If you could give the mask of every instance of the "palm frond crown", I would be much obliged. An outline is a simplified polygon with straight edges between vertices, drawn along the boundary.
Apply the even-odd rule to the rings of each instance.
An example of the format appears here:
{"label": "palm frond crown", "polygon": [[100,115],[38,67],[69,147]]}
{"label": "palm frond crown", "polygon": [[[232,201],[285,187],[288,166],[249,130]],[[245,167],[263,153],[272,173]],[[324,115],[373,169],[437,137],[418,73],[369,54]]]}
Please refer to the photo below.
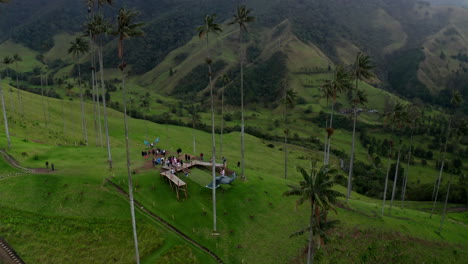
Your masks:
{"label": "palm frond crown", "polygon": [[200,26],[197,27],[196,30],[200,39],[203,39],[204,37],[209,35],[209,33],[213,33],[217,34],[221,32],[222,32],[222,30],[219,24],[215,23],[215,20],[217,16],[216,14],[211,14],[213,15],[205,15],[204,20],[204,24]]}
{"label": "palm frond crown", "polygon": [[250,15],[252,9],[246,9],[248,8],[244,5],[240,5],[237,7],[237,11],[233,19],[229,24],[230,25],[234,24],[238,24],[241,30],[243,30],[246,32],[248,32],[246,25],[248,23],[255,22],[255,17]]}

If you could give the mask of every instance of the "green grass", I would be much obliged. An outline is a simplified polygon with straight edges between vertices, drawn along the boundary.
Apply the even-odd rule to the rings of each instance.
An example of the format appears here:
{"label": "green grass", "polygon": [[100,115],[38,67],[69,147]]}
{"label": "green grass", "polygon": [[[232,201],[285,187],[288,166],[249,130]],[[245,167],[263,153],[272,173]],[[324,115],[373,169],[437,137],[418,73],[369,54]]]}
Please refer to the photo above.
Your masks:
{"label": "green grass", "polygon": [[19,170],[13,167],[9,164],[2,158],[0,160],[0,175],[5,174],[11,173],[14,172],[19,172]]}
{"label": "green grass", "polygon": [[[35,67],[43,66],[36,58],[38,54],[37,52],[23,46],[15,43],[10,40],[9,41],[3,42],[0,46],[0,57],[2,58],[6,56],[12,57],[15,53],[19,54],[23,61],[18,63],[18,71],[22,72],[27,71],[31,71]],[[1,70],[5,69],[5,65],[1,63],[0,68]],[[13,64],[8,67],[15,70],[15,65]]]}
{"label": "green grass", "polygon": [[[78,146],[82,141],[78,100],[66,101],[63,113],[61,100],[49,99],[50,118],[46,129],[40,96],[22,92],[26,114],[23,118],[17,113],[9,112],[13,147],[9,152],[24,166],[35,168],[44,166],[45,161],[56,164],[56,174],[19,176],[0,181],[0,211],[9,218],[0,218],[1,233],[25,259],[35,263],[49,258],[51,262],[70,263],[86,260],[86,252],[79,250],[68,255],[77,240],[96,247],[96,260],[111,261],[105,252],[120,252],[115,257],[123,263],[132,258],[133,253],[128,204],[112,187],[102,183],[105,177],[114,176],[113,181],[127,190],[127,182],[122,114],[109,109],[109,119],[112,153],[115,167],[112,174],[106,168],[107,157],[105,148],[96,147],[91,104],[86,104],[87,123],[90,147]],[[307,225],[309,214],[306,206],[295,208],[295,199],[281,196],[289,184],[295,184],[300,178],[295,166],[307,167],[309,157],[322,158],[320,152],[290,145],[289,179],[283,179],[283,143],[266,141],[246,134],[246,181],[237,180],[231,185],[218,189],[217,201],[219,237],[212,237],[212,210],[211,191],[203,186],[210,182],[211,174],[205,169],[194,169],[188,178],[181,176],[188,185],[189,199],[178,201],[167,183],[161,180],[156,169],[138,172],[134,176],[135,196],[144,206],[218,254],[227,263],[292,263],[296,260],[302,261],[306,237],[288,238],[294,231]],[[341,220],[341,225],[332,233],[330,243],[325,246],[321,254],[324,262],[346,262],[349,258],[361,260],[366,253],[368,260],[391,259],[395,262],[414,262],[443,261],[442,257],[454,256],[453,261],[462,263],[467,253],[461,249],[467,244],[466,215],[448,216],[442,236],[436,235],[440,219],[437,215],[430,220],[426,211],[394,208],[392,217],[369,217],[380,211],[381,201],[354,194],[348,206],[359,213],[338,209],[338,215],[329,217]],[[132,169],[140,169],[144,163],[139,152],[144,148],[143,139],[161,138],[159,146],[172,151],[179,147],[192,154],[192,132],[197,140],[196,155],[203,151],[209,159],[211,135],[200,131],[193,131],[189,128],[149,123],[142,120],[129,119]],[[211,263],[210,258],[142,214],[137,213],[144,261],[151,263],[172,263],[195,256],[198,263]],[[227,157],[229,167],[238,171],[236,164],[240,157],[239,143],[241,135],[236,132],[224,135],[223,156]],[[261,118],[247,120],[247,124],[264,127],[270,119],[278,118],[278,112],[260,109],[247,114],[259,113]],[[332,142],[336,148],[349,152],[350,133],[338,130]],[[308,128],[301,131],[302,135],[323,136],[314,123]],[[357,158],[366,159],[365,149],[359,145],[357,149]],[[0,134],[0,148],[6,148],[3,130]],[[34,224],[37,219],[43,219],[37,231]],[[41,250],[47,252],[42,259],[37,259]],[[428,252],[435,248],[440,257]],[[46,241],[53,245],[53,250],[48,249]],[[417,209],[419,203],[413,203],[411,208]],[[417,251],[407,249],[413,244]],[[304,126],[299,120],[294,126]],[[338,186],[338,190],[345,192],[344,187]],[[359,243],[351,243],[360,237]]]}

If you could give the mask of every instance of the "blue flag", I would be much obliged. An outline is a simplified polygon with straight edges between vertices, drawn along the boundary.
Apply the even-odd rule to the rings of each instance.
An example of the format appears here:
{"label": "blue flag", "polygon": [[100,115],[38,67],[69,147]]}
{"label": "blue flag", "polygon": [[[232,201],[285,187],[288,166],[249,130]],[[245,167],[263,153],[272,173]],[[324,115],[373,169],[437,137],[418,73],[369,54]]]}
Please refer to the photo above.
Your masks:
{"label": "blue flag", "polygon": [[146,140],[144,140],[144,144],[147,146],[149,146],[149,142]]}

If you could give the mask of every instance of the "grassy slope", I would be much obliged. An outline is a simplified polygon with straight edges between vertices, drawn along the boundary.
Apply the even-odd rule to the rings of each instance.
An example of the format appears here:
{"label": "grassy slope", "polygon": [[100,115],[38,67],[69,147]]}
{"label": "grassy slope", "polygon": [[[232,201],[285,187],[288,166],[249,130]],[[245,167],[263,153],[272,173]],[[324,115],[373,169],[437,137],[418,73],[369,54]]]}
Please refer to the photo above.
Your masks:
{"label": "grassy slope", "polygon": [[[42,65],[39,61],[36,60],[37,52],[23,46],[24,45],[17,44],[9,40],[10,41],[3,42],[0,46],[0,58],[7,56],[12,57],[15,53],[19,54],[23,61],[18,63],[18,70],[22,72],[25,71],[32,71],[33,67],[38,67]],[[5,65],[0,63],[0,68],[1,70],[5,69]],[[12,69],[15,69],[15,64],[8,66]]]}
{"label": "grassy slope", "polygon": [[382,9],[378,9],[374,16],[374,27],[380,29],[378,30],[385,31],[389,36],[389,40],[393,43],[383,48],[383,54],[389,54],[405,46],[408,36],[404,31],[399,21],[390,16],[386,11]]}
{"label": "grassy slope", "polygon": [[55,45],[45,54],[45,58],[50,61],[58,59],[68,63],[74,62],[74,61],[73,57],[69,54],[68,55],[68,50],[70,47],[70,42],[75,41],[75,38],[79,36],[81,34],[78,34],[72,35],[67,33],[64,33],[54,36],[54,43]]}
{"label": "grassy slope", "polygon": [[[456,55],[459,53],[466,54],[466,47],[468,44],[468,9],[460,8],[434,7],[431,11],[435,13],[431,15],[443,14],[448,16],[450,20],[450,24],[435,33],[425,41],[424,46],[425,59],[421,64],[418,73],[419,78],[431,91],[435,93],[445,88],[443,85],[443,79],[451,74],[462,66],[466,66],[468,64],[451,58],[452,55]],[[443,51],[447,57],[441,59],[440,55]],[[452,31],[452,33],[446,33]]]}
{"label": "grassy slope", "polygon": [[[2,226],[2,234],[31,262],[43,262],[36,258],[38,252],[47,251],[46,258],[56,258],[61,254],[66,262],[85,257],[86,252],[70,249],[71,245],[62,241],[83,241],[97,246],[96,255],[108,260],[107,254],[98,252],[127,252],[116,257],[127,259],[132,255],[131,236],[128,219],[128,204],[110,188],[101,185],[103,178],[109,175],[105,168],[105,149],[89,147],[53,146],[61,142],[60,101],[51,100],[52,119],[49,131],[35,118],[40,120],[40,104],[39,96],[24,93],[30,114],[20,122],[12,122],[13,148],[10,152],[23,164],[30,167],[43,167],[45,160],[53,162],[59,171],[52,175],[33,175],[3,180],[0,189],[0,204],[4,215],[8,215]],[[206,170],[194,170],[187,180],[190,197],[185,201],[177,202],[167,183],[160,180],[156,171],[151,170],[135,174],[136,197],[144,205],[219,254],[228,263],[289,263],[302,253],[304,238],[287,238],[293,231],[305,225],[308,218],[306,207],[294,210],[294,198],[284,198],[280,195],[287,189],[286,184],[296,183],[300,176],[293,170],[296,165],[307,166],[307,161],[300,157],[315,156],[319,159],[321,154],[292,146],[290,157],[290,179],[282,179],[282,153],[277,146],[273,149],[267,147],[268,142],[247,135],[246,153],[248,182],[236,181],[232,186],[224,187],[218,196],[218,223],[221,235],[218,239],[211,236],[211,192],[202,186],[209,182],[210,176]],[[437,247],[444,258],[455,251],[461,255],[457,259],[461,260],[466,253],[452,243],[466,245],[467,237],[466,227],[448,220],[442,238],[434,234],[439,218],[428,219],[426,213],[395,209],[394,215],[405,219],[386,217],[382,220],[339,209],[338,219],[342,220],[342,225],[332,236],[332,242],[323,253],[325,263],[335,259],[346,261],[346,252],[357,258],[367,253],[366,245],[373,245],[375,251],[373,257],[386,256],[396,258],[395,262],[427,260],[444,260],[428,254],[427,249]],[[139,154],[146,129],[153,132],[150,137],[161,137],[161,147],[173,150],[180,146],[183,150],[191,150],[191,129],[147,123],[143,121],[130,119],[130,124],[133,168],[139,168],[143,162]],[[139,228],[142,238],[142,250],[148,258],[164,255],[156,249],[162,242],[169,243],[161,246],[161,251],[185,244],[139,214]],[[110,110],[110,125],[115,165],[115,181],[126,189],[126,179],[124,166],[123,133],[121,114]],[[79,140],[80,134],[79,119],[76,102],[66,102],[66,120],[68,143]],[[239,133],[225,135],[224,154],[231,168],[239,159],[238,143]],[[356,195],[348,206],[370,215],[379,210],[381,202]],[[195,131],[198,142],[197,152],[210,153],[209,134]],[[33,235],[54,245],[54,250],[45,250],[44,245],[30,239]],[[43,232],[37,232],[32,219],[45,219],[49,224],[40,225]],[[193,251],[200,263],[207,263],[206,255]],[[24,142],[22,138],[39,139],[47,144]],[[389,244],[396,249],[395,253],[382,253]],[[421,251],[411,251],[407,249],[410,242]],[[175,259],[184,254],[166,251]],[[359,243],[349,245],[357,237],[363,236]],[[116,224],[111,226],[104,224],[110,220]],[[28,152],[28,157],[22,157],[21,152]],[[88,105],[88,120],[92,111]],[[6,145],[3,135],[0,144]],[[51,238],[49,233],[54,233],[57,238]],[[349,136],[340,136],[345,141]],[[68,229],[60,226],[74,226]],[[151,234],[158,240],[150,239]]]}

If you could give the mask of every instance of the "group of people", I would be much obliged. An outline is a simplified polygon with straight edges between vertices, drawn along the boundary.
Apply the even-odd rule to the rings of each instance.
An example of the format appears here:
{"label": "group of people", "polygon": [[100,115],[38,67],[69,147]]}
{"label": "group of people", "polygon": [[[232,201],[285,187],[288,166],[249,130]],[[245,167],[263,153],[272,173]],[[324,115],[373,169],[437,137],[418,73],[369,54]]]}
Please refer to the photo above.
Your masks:
{"label": "group of people", "polygon": [[[143,150],[141,153],[142,157],[146,159],[151,155],[153,156],[152,160],[153,168],[157,165],[161,165],[169,167],[172,174],[174,174],[178,169],[183,167],[184,162],[191,162],[192,156],[188,154],[184,154],[184,158],[180,158],[182,151],[181,147],[176,150],[178,156],[171,156],[166,159],[166,153],[167,153],[165,149],[156,148],[152,148],[148,150]],[[224,157],[222,157],[223,168],[221,171],[221,175],[225,176],[225,169],[227,166],[227,159]],[[204,153],[199,153],[200,160],[204,160]]]}
{"label": "group of people", "polygon": [[148,158],[149,155],[157,156],[161,155],[165,157],[166,155],[166,150],[157,148],[155,149],[153,148],[149,150],[143,150],[141,153],[142,157],[144,158]]}

